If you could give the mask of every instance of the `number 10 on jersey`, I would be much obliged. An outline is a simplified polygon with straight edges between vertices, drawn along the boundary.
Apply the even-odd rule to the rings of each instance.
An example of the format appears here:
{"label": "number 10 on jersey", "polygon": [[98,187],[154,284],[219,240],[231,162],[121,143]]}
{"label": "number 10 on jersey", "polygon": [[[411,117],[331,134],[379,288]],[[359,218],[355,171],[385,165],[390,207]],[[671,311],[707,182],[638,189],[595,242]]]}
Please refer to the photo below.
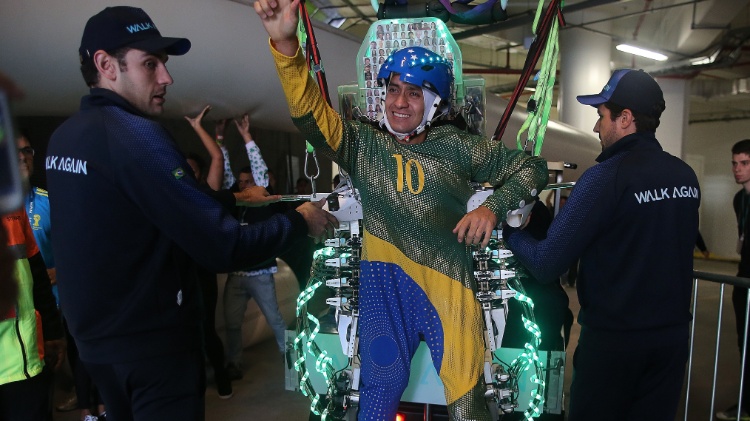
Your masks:
{"label": "number 10 on jersey", "polygon": [[[403,192],[405,183],[410,192],[415,195],[421,193],[424,187],[425,177],[422,165],[416,160],[410,159],[404,164],[402,155],[398,154],[391,155],[396,159],[397,171],[396,190],[399,192]],[[416,170],[417,174],[416,189],[414,186],[414,181],[412,173],[415,168]]]}

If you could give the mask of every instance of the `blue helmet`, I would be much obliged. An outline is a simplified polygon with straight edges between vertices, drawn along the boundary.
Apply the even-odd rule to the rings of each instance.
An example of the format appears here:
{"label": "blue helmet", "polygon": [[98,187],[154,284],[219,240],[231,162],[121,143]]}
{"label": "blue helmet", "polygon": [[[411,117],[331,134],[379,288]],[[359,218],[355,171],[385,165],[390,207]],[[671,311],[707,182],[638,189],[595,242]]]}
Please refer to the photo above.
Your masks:
{"label": "blue helmet", "polygon": [[386,86],[392,72],[399,73],[401,81],[425,88],[437,94],[445,101],[450,101],[451,95],[451,86],[454,80],[451,63],[440,55],[428,49],[421,47],[406,47],[392,53],[379,69],[377,79],[380,86]]}

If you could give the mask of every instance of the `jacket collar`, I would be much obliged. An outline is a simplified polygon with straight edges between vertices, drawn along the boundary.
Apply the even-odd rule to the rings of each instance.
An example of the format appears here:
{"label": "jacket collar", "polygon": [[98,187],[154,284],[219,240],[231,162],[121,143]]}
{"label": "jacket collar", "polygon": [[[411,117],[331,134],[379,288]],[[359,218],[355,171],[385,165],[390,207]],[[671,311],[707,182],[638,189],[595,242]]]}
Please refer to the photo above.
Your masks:
{"label": "jacket collar", "polygon": [[125,99],[118,94],[111,90],[103,88],[91,88],[89,94],[81,98],[81,110],[87,110],[95,107],[108,106],[117,106],[132,114],[146,118],[151,119],[151,117],[145,115],[134,107]]}
{"label": "jacket collar", "polygon": [[620,139],[601,153],[596,159],[597,162],[602,162],[620,153],[634,149],[648,149],[661,151],[663,149],[655,137],[655,133],[651,132],[638,132],[626,136]]}

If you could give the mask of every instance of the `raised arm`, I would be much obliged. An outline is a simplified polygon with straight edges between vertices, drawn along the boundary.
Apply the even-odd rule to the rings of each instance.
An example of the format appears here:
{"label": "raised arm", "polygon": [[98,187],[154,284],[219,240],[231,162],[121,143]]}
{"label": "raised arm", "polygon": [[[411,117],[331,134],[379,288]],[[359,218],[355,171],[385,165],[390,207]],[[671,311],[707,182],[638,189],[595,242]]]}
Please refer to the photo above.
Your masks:
{"label": "raised arm", "polygon": [[255,183],[259,186],[264,187],[268,187],[269,184],[268,169],[267,165],[262,157],[259,147],[253,139],[250,133],[250,121],[249,116],[246,112],[240,120],[235,119],[234,122],[245,143],[246,150]]}
{"label": "raised arm", "polygon": [[264,26],[269,35],[273,47],[280,53],[289,57],[294,56],[299,46],[296,34],[298,22],[298,14],[299,0],[259,0],[254,3],[254,9],[261,19]]}
{"label": "raised arm", "polygon": [[227,119],[221,119],[216,122],[215,131],[216,143],[219,147],[224,159],[224,168],[222,184],[222,189],[230,189],[235,184],[236,180],[231,169],[229,153],[224,143],[224,136]]}
{"label": "raised arm", "polygon": [[221,150],[208,133],[202,126],[202,118],[212,109],[208,104],[198,115],[192,118],[185,116],[185,119],[189,122],[191,126],[198,135],[211,158],[206,179],[207,183],[213,190],[217,190],[221,189],[224,176],[224,164],[225,160]]}

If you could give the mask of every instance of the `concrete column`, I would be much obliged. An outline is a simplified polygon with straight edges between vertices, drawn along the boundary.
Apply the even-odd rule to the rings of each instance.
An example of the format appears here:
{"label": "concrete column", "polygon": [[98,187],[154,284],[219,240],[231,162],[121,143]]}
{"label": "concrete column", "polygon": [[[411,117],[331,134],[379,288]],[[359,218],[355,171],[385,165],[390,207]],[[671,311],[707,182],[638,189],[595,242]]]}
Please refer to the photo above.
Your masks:
{"label": "concrete column", "polygon": [[[582,105],[575,100],[577,95],[593,94],[601,91],[611,75],[611,37],[579,28],[561,30],[560,35],[560,92],[558,98],[558,108],[560,121],[596,136],[592,131],[598,115],[592,107]],[[589,12],[585,16],[581,13],[566,16],[567,21],[574,24],[593,20],[603,16]],[[600,24],[595,28],[606,33],[610,28],[606,24]]]}
{"label": "concrete column", "polygon": [[611,53],[611,37],[576,28],[561,32],[560,41],[561,51],[560,58],[560,91],[558,99],[559,120],[595,136],[592,130],[597,119],[597,114],[592,107],[583,105],[577,102],[576,96],[581,95],[599,93],[611,75],[610,63]]}
{"label": "concrete column", "polygon": [[665,151],[673,155],[685,159],[683,145],[685,141],[689,120],[690,90],[690,82],[686,79],[657,78],[657,81],[662,89],[666,105],[666,108],[660,119],[660,125],[656,133],[657,138]]}

